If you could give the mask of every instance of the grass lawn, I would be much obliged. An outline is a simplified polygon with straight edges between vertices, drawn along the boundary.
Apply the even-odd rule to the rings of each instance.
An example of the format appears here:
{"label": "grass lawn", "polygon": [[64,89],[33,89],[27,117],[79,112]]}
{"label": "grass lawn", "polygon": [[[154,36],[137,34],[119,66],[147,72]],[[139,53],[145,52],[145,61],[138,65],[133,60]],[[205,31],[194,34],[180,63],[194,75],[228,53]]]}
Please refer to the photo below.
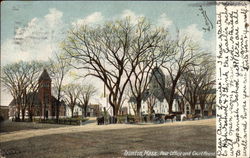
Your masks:
{"label": "grass lawn", "polygon": [[[167,152],[175,151],[186,152],[200,152],[204,151],[209,152],[215,152],[216,146],[215,119],[210,119],[201,124],[195,124],[199,121],[189,121],[178,123],[170,123],[157,126],[152,126],[148,127],[144,124],[142,128],[137,125],[122,129],[112,129],[118,126],[124,127],[126,125],[105,125],[96,127],[100,130],[80,131],[89,126],[85,126],[79,127],[79,131],[65,132],[61,132],[50,134],[11,140],[11,138],[6,139],[6,141],[1,141],[1,152],[6,158],[10,157],[31,158],[48,158],[46,157],[60,158],[101,157],[99,158],[112,157],[126,157],[124,154],[125,150],[130,151],[136,151],[140,152],[145,150],[158,152],[162,151]],[[193,156],[188,157],[196,157],[209,158],[209,156]],[[161,156],[164,157],[172,157],[170,156]],[[174,157],[181,157],[179,156],[171,156]],[[73,128],[72,126],[67,128]],[[94,126],[90,128],[94,128]]]}
{"label": "grass lawn", "polygon": [[38,123],[24,122],[13,122],[9,120],[5,121],[0,123],[0,133],[6,132],[10,132],[23,130],[36,129],[43,129],[54,128],[63,127],[67,127],[67,125],[51,124]]}

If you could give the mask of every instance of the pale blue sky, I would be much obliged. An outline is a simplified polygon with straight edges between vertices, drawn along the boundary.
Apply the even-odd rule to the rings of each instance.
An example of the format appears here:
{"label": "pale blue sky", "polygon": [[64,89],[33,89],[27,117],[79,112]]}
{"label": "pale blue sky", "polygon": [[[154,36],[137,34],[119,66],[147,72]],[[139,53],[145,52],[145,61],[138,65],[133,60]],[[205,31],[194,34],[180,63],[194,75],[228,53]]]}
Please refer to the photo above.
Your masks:
{"label": "pale blue sky", "polygon": [[[174,25],[181,29],[186,27],[192,24],[197,24],[200,31],[203,25],[204,27],[204,22],[201,16],[197,16],[200,12],[197,7],[190,6],[190,4],[197,3],[203,3],[201,2],[189,2],[181,1],[183,2],[172,1],[174,2],[166,1],[117,1],[119,2],[111,1],[112,2],[104,1],[99,2],[97,1],[43,1],[35,1],[31,2],[27,1],[23,2],[13,1],[6,1],[1,6],[1,26],[2,28],[1,33],[1,38],[3,43],[7,38],[12,38],[14,34],[14,22],[18,20],[22,22],[23,25],[25,25],[29,22],[35,17],[42,17],[48,14],[49,8],[55,8],[63,13],[62,21],[67,24],[71,23],[77,19],[86,17],[87,16],[94,12],[101,12],[104,18],[109,18],[122,13],[122,11],[128,9],[138,14],[142,14],[150,19],[154,22],[161,14],[165,13],[168,18],[172,20]],[[203,6],[205,9],[211,21],[214,23],[215,19],[215,6]],[[213,36],[214,32],[204,33],[204,38],[208,39]]]}

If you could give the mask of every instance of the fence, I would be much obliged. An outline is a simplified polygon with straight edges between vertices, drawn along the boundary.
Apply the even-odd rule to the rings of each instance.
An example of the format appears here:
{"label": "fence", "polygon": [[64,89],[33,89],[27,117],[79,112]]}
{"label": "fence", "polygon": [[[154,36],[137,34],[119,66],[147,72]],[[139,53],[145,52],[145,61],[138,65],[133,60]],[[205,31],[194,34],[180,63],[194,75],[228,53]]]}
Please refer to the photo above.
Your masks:
{"label": "fence", "polygon": [[[89,119],[81,118],[62,118],[58,120],[56,119],[47,119],[33,118],[32,122],[33,122],[42,123],[57,124],[73,125],[81,125],[81,123],[86,121]],[[19,122],[31,122],[29,119],[23,119],[25,120],[19,119],[12,119],[12,121]]]}

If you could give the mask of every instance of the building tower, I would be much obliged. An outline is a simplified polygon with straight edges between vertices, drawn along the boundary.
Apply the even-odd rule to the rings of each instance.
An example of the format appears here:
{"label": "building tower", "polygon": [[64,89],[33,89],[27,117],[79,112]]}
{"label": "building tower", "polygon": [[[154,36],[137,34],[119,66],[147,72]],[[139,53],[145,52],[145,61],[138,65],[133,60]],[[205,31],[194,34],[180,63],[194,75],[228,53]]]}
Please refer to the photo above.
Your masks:
{"label": "building tower", "polygon": [[48,73],[46,69],[44,69],[40,77],[39,76],[38,85],[39,83],[38,91],[38,96],[41,103],[41,118],[43,115],[44,119],[50,117],[48,116],[52,116],[52,111],[51,94],[51,78],[50,78]]}
{"label": "building tower", "polygon": [[151,77],[150,86],[154,87],[155,88],[165,87],[165,76],[163,72],[160,68],[156,66],[157,67],[154,67],[151,73]]}
{"label": "building tower", "polygon": [[163,101],[164,97],[165,93],[164,95],[165,87],[165,76],[163,72],[160,68],[156,66],[157,67],[154,67],[151,73],[151,76],[149,86],[149,91],[156,97],[161,101]]}

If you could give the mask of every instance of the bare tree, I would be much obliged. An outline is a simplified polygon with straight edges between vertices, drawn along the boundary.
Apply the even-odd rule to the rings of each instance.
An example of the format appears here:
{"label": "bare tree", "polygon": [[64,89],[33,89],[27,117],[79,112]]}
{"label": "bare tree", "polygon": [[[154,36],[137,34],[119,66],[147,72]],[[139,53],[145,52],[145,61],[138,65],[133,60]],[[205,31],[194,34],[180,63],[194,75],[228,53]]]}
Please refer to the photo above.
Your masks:
{"label": "bare tree", "polygon": [[215,83],[214,75],[215,71],[214,62],[209,59],[213,59],[210,56],[206,55],[207,56],[203,56],[200,60],[202,60],[198,66],[190,66],[181,78],[183,86],[185,87],[183,92],[183,89],[179,89],[179,91],[182,95],[187,101],[190,104],[191,108],[191,113],[194,114],[195,110],[195,106],[199,103],[201,109],[202,115],[203,117],[204,115],[204,108],[210,94],[210,92],[213,88]]}
{"label": "bare tree", "polygon": [[138,20],[137,24],[132,24],[128,17],[127,19],[108,22],[101,26],[95,27],[91,27],[84,25],[78,28],[75,28],[70,31],[68,38],[64,43],[64,49],[69,58],[72,58],[76,60],[75,68],[89,70],[88,75],[96,77],[103,81],[109,92],[109,102],[113,109],[113,115],[117,116],[120,107],[123,99],[124,90],[128,83],[130,78],[135,70],[139,59],[138,57],[145,53],[148,53],[150,49],[157,47],[159,41],[165,38],[164,33],[161,29],[157,29],[150,31],[150,25],[146,25],[145,19]]}
{"label": "bare tree", "polygon": [[168,57],[167,60],[164,56],[160,59],[159,63],[161,63],[159,65],[167,71],[170,78],[169,93],[166,92],[167,89],[163,86],[162,89],[165,95],[165,97],[168,103],[169,107],[169,113],[172,113],[172,108],[176,92],[177,85],[180,78],[184,73],[190,66],[197,65],[198,59],[204,55],[206,54],[201,50],[197,44],[193,44],[195,43],[190,39],[186,37],[182,39],[179,39],[173,42],[172,45],[171,49],[168,50],[173,52],[171,53],[174,54],[171,59],[170,61]]}
{"label": "bare tree", "polygon": [[9,91],[13,97],[14,101],[16,105],[17,113],[17,118],[20,119],[20,111],[22,114],[23,121],[25,117],[25,113],[27,109],[27,106],[29,106],[28,110],[31,117],[31,109],[32,109],[31,105],[34,100],[34,97],[30,97],[32,96],[31,94],[36,92],[37,90],[38,85],[37,84],[37,80],[41,71],[43,64],[43,63],[36,61],[26,62],[20,61],[20,62],[9,64],[3,67],[2,70],[1,80],[4,85]]}
{"label": "bare tree", "polygon": [[65,78],[65,77],[69,71],[70,70],[70,66],[69,65],[70,61],[71,60],[67,59],[61,55],[56,54],[56,56],[54,60],[51,59],[49,63],[48,71],[49,71],[51,76],[53,80],[53,83],[52,81],[54,91],[57,97],[56,104],[56,118],[58,122],[59,120],[60,110],[60,106],[62,95],[62,90],[63,82]]}
{"label": "bare tree", "polygon": [[97,91],[95,87],[94,86],[90,84],[85,84],[87,85],[83,85],[81,88],[80,94],[79,96],[79,100],[81,104],[80,104],[82,108],[82,113],[84,110],[83,116],[86,117],[87,117],[87,108],[89,104],[89,102],[91,98],[96,92]]}
{"label": "bare tree", "polygon": [[[129,83],[132,95],[135,99],[136,101],[136,105],[137,115],[139,115],[143,98],[144,97],[143,95],[149,87],[150,83],[155,76],[151,75],[156,68],[158,68],[157,63],[158,59],[164,56],[166,62],[173,55],[171,51],[168,50],[171,48],[170,42],[165,42],[168,40],[159,38],[157,44],[157,46],[152,49],[148,50],[148,52],[139,56],[138,59],[136,63],[136,67],[132,74],[133,74],[130,78]],[[161,81],[159,80],[159,83],[157,83],[158,85]],[[164,88],[165,86],[162,85]]]}
{"label": "bare tree", "polygon": [[74,113],[74,109],[77,104],[77,101],[79,98],[80,93],[81,89],[80,90],[79,85],[75,84],[66,84],[68,85],[64,85],[62,88],[64,98],[62,99],[64,99],[66,103],[69,107],[71,110],[71,114],[73,119]]}
{"label": "bare tree", "polygon": [[3,67],[2,70],[1,80],[3,84],[9,91],[13,97],[16,105],[17,115],[15,116],[19,119],[20,119],[21,105],[21,99],[23,91],[24,84],[24,80],[26,73],[23,73],[24,69],[23,68],[25,64],[23,61],[17,63],[11,64],[9,64]]}

